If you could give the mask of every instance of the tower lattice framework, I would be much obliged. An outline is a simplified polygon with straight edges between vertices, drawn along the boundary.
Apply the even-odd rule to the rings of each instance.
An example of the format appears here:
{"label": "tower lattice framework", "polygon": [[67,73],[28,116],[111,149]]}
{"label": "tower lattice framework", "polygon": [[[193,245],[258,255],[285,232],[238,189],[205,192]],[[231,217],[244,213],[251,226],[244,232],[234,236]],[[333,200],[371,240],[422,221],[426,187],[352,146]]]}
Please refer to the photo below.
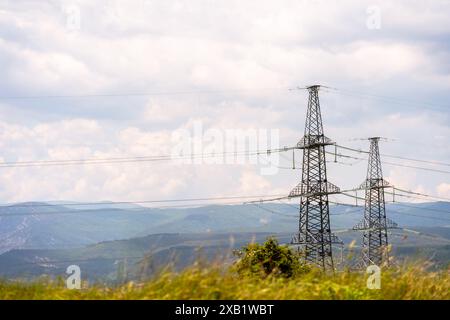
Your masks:
{"label": "tower lattice framework", "polygon": [[334,270],[332,247],[334,243],[342,244],[337,237],[331,232],[328,196],[330,194],[339,193],[339,188],[328,182],[327,177],[325,150],[325,146],[334,144],[331,140],[324,135],[319,98],[319,86],[308,87],[309,97],[304,136],[298,143],[296,149],[303,149],[302,179],[301,183],[290,192],[289,197],[300,197],[299,227],[299,231],[293,238],[291,244],[297,246],[303,254],[305,261],[316,265],[326,270]]}
{"label": "tower lattice framework", "polygon": [[390,187],[388,182],[383,179],[382,169],[378,143],[380,139],[379,137],[369,138],[370,144],[370,150],[366,181],[361,185],[361,189],[365,189],[365,208],[363,221],[352,229],[363,231],[362,250],[362,263],[364,267],[375,264],[379,266],[388,261],[388,254],[387,250],[388,242],[388,229],[396,228],[397,224],[390,220],[386,216],[384,188]]}

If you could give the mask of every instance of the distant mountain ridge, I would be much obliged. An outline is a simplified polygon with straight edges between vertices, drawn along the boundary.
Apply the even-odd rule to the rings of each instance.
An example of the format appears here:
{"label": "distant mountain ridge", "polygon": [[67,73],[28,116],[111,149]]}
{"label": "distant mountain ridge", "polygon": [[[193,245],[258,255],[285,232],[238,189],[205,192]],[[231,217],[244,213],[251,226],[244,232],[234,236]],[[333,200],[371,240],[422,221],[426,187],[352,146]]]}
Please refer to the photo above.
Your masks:
{"label": "distant mountain ridge", "polygon": [[[175,208],[157,209],[125,204],[119,208],[107,202],[101,205],[89,206],[74,203],[71,207],[56,203],[52,204],[35,202],[0,207],[0,253],[15,249],[59,249],[79,247],[105,241],[125,239],[159,233],[260,232],[292,233],[296,231],[298,211],[292,205],[269,203],[255,205],[210,205],[194,208]],[[420,204],[387,204],[387,216],[402,226],[413,227],[417,226],[424,227],[450,226],[450,202],[433,202]],[[331,215],[333,230],[350,228],[362,219],[363,208],[355,208],[343,206],[331,206]]]}
{"label": "distant mountain ridge", "polygon": [[[222,263],[231,263],[235,258],[233,251],[251,242],[262,242],[270,236],[276,236],[281,243],[290,243],[292,233],[238,233],[204,233],[186,234],[178,233],[156,234],[124,240],[108,241],[98,243],[79,248],[63,249],[32,249],[12,250],[0,255],[0,278],[14,279],[18,278],[31,279],[44,275],[64,277],[66,268],[70,265],[78,265],[82,271],[83,278],[90,281],[113,282],[139,278],[152,275],[164,266],[170,265],[179,270],[199,260],[206,263],[216,260]],[[440,227],[424,227],[413,230],[393,230],[389,236],[389,240],[393,247],[392,256],[399,258],[423,258],[434,262],[437,268],[445,267],[450,259],[450,228]],[[355,231],[339,231],[338,235],[347,245],[354,241],[358,244],[350,250],[347,246],[341,254],[340,248],[336,247],[334,255],[336,264],[345,263],[348,255],[352,249],[352,257],[358,257],[361,234]]]}

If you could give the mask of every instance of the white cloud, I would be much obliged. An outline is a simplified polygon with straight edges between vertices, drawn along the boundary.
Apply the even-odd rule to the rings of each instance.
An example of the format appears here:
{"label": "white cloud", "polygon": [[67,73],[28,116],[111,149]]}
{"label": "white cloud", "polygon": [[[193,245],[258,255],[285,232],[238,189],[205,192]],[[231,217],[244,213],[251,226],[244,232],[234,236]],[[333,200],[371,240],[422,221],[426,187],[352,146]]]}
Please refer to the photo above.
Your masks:
{"label": "white cloud", "polygon": [[252,171],[244,171],[240,178],[240,192],[243,194],[251,194],[255,195],[259,194],[263,194],[266,192],[270,192],[271,185],[269,181],[263,177]]}
{"label": "white cloud", "polygon": [[[368,30],[366,25],[368,1],[244,1],[199,1],[187,3],[176,1],[74,1],[81,11],[81,30],[68,30],[65,9],[73,1],[9,2],[0,5],[0,61],[2,65],[1,96],[67,95],[105,93],[160,93],[149,98],[115,97],[74,99],[10,100],[0,105],[0,150],[5,161],[170,154],[171,133],[177,129],[190,129],[195,121],[201,120],[206,129],[280,129],[281,145],[290,145],[298,141],[303,132],[306,100],[303,93],[272,89],[320,83],[338,87],[380,92],[413,100],[416,105],[342,95],[333,98],[329,92],[321,92],[326,135],[342,143],[348,138],[378,135],[399,139],[397,143],[382,143],[383,153],[444,161],[450,157],[448,111],[433,115],[419,101],[432,99],[445,106],[449,98],[450,76],[448,41],[448,3],[426,4],[420,1],[409,1],[405,4],[394,1],[379,1],[382,20],[381,30]],[[262,192],[287,192],[299,180],[298,171],[283,171],[277,176],[264,178],[256,174],[259,168],[234,166],[172,166],[161,164],[133,164],[58,168],[2,169],[0,196],[5,201],[36,199],[138,199],[193,194],[228,194]],[[407,168],[386,166],[385,174],[393,183],[417,190],[444,192],[439,175]],[[353,187],[363,180],[366,165],[363,161],[352,167],[330,165],[330,180],[343,187]],[[196,94],[179,94],[183,91],[205,92]],[[403,160],[388,159],[403,164],[414,164]]]}
{"label": "white cloud", "polygon": [[448,183],[440,183],[436,188],[437,194],[442,197],[450,198],[450,184]]}
{"label": "white cloud", "polygon": [[[38,200],[134,200],[166,198],[188,194],[195,197],[208,193],[223,195],[235,195],[236,190],[248,194],[271,193],[270,182],[256,174],[257,166],[251,170],[245,165],[227,165],[189,164],[181,165],[174,162],[139,162],[94,165],[90,164],[69,166],[45,166],[18,168],[0,168],[0,178],[3,182],[0,188],[0,198],[7,202]],[[144,131],[135,127],[124,128],[114,133],[107,125],[92,120],[75,119],[41,124],[31,128],[24,126],[0,123],[1,141],[9,141],[0,148],[10,151],[4,161],[54,160],[77,159],[105,159],[127,157],[136,157],[160,155],[170,155],[172,144],[170,131]]]}

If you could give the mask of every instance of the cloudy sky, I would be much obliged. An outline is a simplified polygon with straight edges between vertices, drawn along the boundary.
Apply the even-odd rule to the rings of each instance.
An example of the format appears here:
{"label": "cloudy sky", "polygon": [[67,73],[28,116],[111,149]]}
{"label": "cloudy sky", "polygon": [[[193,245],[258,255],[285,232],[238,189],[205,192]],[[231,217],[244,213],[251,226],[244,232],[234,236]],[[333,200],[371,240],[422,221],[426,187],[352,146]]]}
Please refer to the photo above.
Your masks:
{"label": "cloudy sky", "polygon": [[[286,147],[295,144],[303,134],[308,92],[288,89],[315,84],[336,88],[320,90],[325,134],[342,145],[368,149],[368,141],[357,140],[375,135],[389,138],[381,143],[381,153],[450,163],[450,108],[450,1],[298,1],[175,0],[19,1],[0,0],[0,160],[5,162],[170,155],[174,147],[173,132],[193,132],[195,125],[200,123],[204,130],[266,130],[279,133],[279,144]],[[274,176],[261,174],[261,164],[182,164],[174,162],[137,162],[118,164],[50,167],[0,168],[0,199],[2,203],[35,200],[71,200],[78,201],[159,199],[163,198],[250,195],[288,193],[299,181],[300,171],[280,168]],[[385,164],[383,169],[387,180],[399,187],[450,198],[450,175]],[[354,187],[364,180],[367,163],[344,158],[345,164],[329,163],[329,180],[345,189]],[[389,159],[393,162],[449,171],[448,167]],[[291,167],[291,152],[280,158],[280,167]]]}

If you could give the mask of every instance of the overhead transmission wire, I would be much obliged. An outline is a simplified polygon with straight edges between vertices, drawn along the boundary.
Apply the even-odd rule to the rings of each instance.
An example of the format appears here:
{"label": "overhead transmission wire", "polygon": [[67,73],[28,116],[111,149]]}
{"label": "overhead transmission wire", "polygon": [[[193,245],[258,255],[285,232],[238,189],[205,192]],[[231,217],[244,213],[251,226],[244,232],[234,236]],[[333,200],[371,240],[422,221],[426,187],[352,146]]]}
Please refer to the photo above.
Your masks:
{"label": "overhead transmission wire", "polygon": [[85,258],[65,260],[55,260],[28,262],[15,263],[12,265],[18,267],[22,266],[33,265],[37,265],[40,267],[45,268],[49,268],[54,267],[51,265],[55,265],[65,263],[79,263],[103,260],[110,261],[115,261],[128,260],[128,259],[132,260],[139,259],[141,260],[146,258],[146,255],[143,254],[142,256],[131,256],[109,257],[103,257]]}
{"label": "overhead transmission wire", "polygon": [[[199,157],[215,157],[230,154],[235,156],[246,155],[260,155],[264,153],[281,152],[291,150],[296,148],[289,148],[285,147],[280,149],[269,149],[262,151],[248,152],[250,151],[239,151],[218,153],[202,154],[193,154],[182,156],[164,155],[154,156],[131,157],[100,158],[69,160],[53,160],[33,161],[11,162],[6,162],[0,163],[0,167],[19,167],[57,165],[93,164],[104,164],[130,162],[157,161],[192,159]],[[382,156],[437,165],[441,165],[450,166],[450,164],[434,161],[423,160],[391,155],[386,155],[382,154]],[[387,162],[383,161],[383,163],[391,165],[398,166],[444,173],[450,173],[449,171],[433,169]],[[340,154],[328,152],[327,153],[340,157],[348,158],[362,161],[367,159]],[[370,154],[369,152],[338,145],[336,147],[360,153]],[[188,92],[171,92],[175,94],[201,93],[202,92],[194,91]],[[87,96],[120,96],[121,94],[115,95],[84,95]],[[156,93],[146,93],[144,94],[137,94],[140,95],[151,95]],[[74,97],[72,96],[51,96],[54,97]],[[306,89],[307,88],[299,87],[294,90]],[[437,197],[422,194],[422,196],[432,197],[436,198]],[[354,165],[341,162],[337,162],[341,164]],[[278,167],[282,169],[291,169],[286,167]],[[12,98],[22,98],[20,97],[9,97]],[[23,97],[26,98],[35,98],[33,97]],[[402,196],[400,193],[396,195]],[[168,93],[160,93],[164,94]]]}
{"label": "overhead transmission wire", "polygon": [[[383,165],[384,164],[391,165],[400,167],[404,167],[409,168],[421,170],[433,172],[443,173],[450,174],[450,171],[443,170],[430,168],[421,167],[395,163],[385,161],[381,161]],[[358,160],[365,160],[367,161],[368,159],[352,156],[347,155],[343,154],[326,151],[326,153],[332,155],[343,158],[346,158]]]}
{"label": "overhead transmission wire", "polygon": [[374,99],[383,100],[392,103],[402,105],[407,105],[439,111],[445,111],[449,109],[449,106],[440,105],[430,102],[409,100],[396,97],[392,97],[374,94],[354,91],[355,90],[348,90],[330,87],[324,87],[324,91],[327,92],[356,97],[370,99]]}
{"label": "overhead transmission wire", "polygon": [[[30,203],[10,204],[0,205],[0,209],[3,208],[12,208],[43,207],[66,206],[93,206],[98,205],[107,206],[112,205],[135,204],[149,204],[153,203],[176,202],[205,201],[220,200],[242,199],[255,198],[260,199],[269,197],[282,196],[278,194],[274,195],[264,195],[242,196],[233,196],[215,197],[193,198],[170,199],[152,200],[124,201],[116,201],[82,202],[78,203],[74,202],[67,203],[54,201],[43,201],[44,203],[38,203],[36,204]],[[53,202],[54,204],[50,203]]]}
{"label": "overhead transmission wire", "polygon": [[[326,161],[329,163],[337,163],[350,166],[356,165],[362,161],[366,161],[369,159],[347,155],[335,152],[325,151],[327,154],[332,155],[336,157],[358,160],[354,163],[347,163],[335,160],[336,161]],[[390,162],[386,161],[382,161],[383,164],[409,168],[427,171],[442,173],[450,174],[450,171],[439,169],[428,168],[397,163]],[[405,160],[431,164],[436,165],[450,166],[450,163],[446,163],[437,161],[428,160],[416,159],[406,157],[391,155],[381,154],[381,156]],[[343,146],[335,144],[336,147],[350,151],[358,152],[359,153],[370,154],[370,152],[358,149]],[[286,167],[278,167],[281,169],[301,169],[293,166],[292,168]],[[282,151],[286,151],[296,149],[295,147],[290,147],[282,150]],[[282,153],[280,154],[286,159]]]}
{"label": "overhead transmission wire", "polygon": [[[104,210],[113,210],[120,211],[121,214],[126,214],[130,211],[135,212],[147,212],[154,209],[179,208],[186,208],[203,206],[222,205],[245,205],[249,203],[241,201],[233,201],[235,202],[191,203],[187,203],[179,205],[170,205],[135,208],[104,208],[86,209],[70,210],[56,211],[34,212],[8,212],[0,213],[0,216],[22,216],[43,215],[64,214],[103,213],[112,213]],[[267,195],[263,196],[246,196],[224,197],[199,198],[193,199],[180,199],[158,200],[153,200],[137,202],[116,202],[113,204],[126,204],[149,203],[173,202],[204,201],[209,201],[221,199],[226,200],[238,199],[259,198],[270,197],[275,195]],[[70,203],[66,206],[74,205],[72,206],[89,205],[108,205],[109,203],[99,203],[84,203],[78,204]],[[32,205],[25,204],[23,205],[17,205],[17,208],[33,208]],[[13,206],[1,206],[0,208],[9,209],[16,209],[16,206],[12,205]],[[36,207],[51,207],[54,205],[48,204],[41,204]]]}
{"label": "overhead transmission wire", "polygon": [[[448,198],[420,193],[398,188],[396,187],[392,187],[397,191],[421,196],[429,198],[442,200],[446,201],[450,201],[450,198]],[[382,163],[387,164],[398,166],[411,168],[443,173],[450,173],[450,171],[428,168],[413,166],[405,165],[401,164],[382,161]],[[446,165],[444,166],[450,165],[446,163],[433,161],[415,159],[403,157],[389,155],[385,155],[381,154],[382,156],[408,160],[434,164],[441,165]],[[332,155],[337,157],[341,157],[353,159],[358,160],[367,160],[367,159],[351,156],[337,153],[329,152],[325,152]],[[336,147],[360,153],[370,154],[370,152],[342,146],[336,144]],[[423,198],[402,195],[401,193],[395,193],[394,196],[401,196],[419,199],[424,200]]]}
{"label": "overhead transmission wire", "polygon": [[[224,156],[231,156],[235,157],[248,156],[259,156],[264,154],[279,153],[284,156],[282,152],[284,152],[296,149],[296,147],[285,147],[281,148],[265,149],[251,151],[247,150],[222,152],[200,153],[173,155],[155,155],[128,157],[87,158],[83,159],[38,160],[24,161],[12,161],[0,162],[0,168],[33,167],[60,166],[83,165],[98,165],[122,163],[149,162],[167,161],[186,160],[204,158],[214,158]],[[383,161],[381,162],[385,164],[435,172],[444,173],[450,173],[450,171],[408,165]],[[416,159],[390,155],[382,155],[382,156],[437,165],[441,165],[450,166],[450,164],[441,162]],[[326,153],[336,157],[352,159],[362,161],[368,159],[343,154],[335,152],[326,151]],[[369,154],[370,152],[338,145],[335,147],[359,153]],[[278,166],[281,169],[300,169],[293,166],[293,168]],[[342,164],[351,166],[352,164],[340,162]]]}
{"label": "overhead transmission wire", "polygon": [[[441,209],[431,208],[421,205],[420,204],[416,206],[408,205],[402,202],[401,203],[392,201],[393,204],[417,209],[422,209],[426,210],[446,213],[450,213],[450,211]],[[364,190],[365,189],[357,188],[356,189],[342,190],[339,194],[359,200],[365,201],[365,198],[359,197],[354,195],[348,194],[348,192]],[[385,190],[385,193],[390,195],[397,196],[420,199],[421,201],[425,199],[398,193],[392,193]],[[328,200],[328,202],[333,204],[340,205],[355,207],[365,207],[358,205],[339,202]],[[287,197],[289,196],[281,198],[275,199],[261,200],[264,202],[278,201],[286,199],[293,199],[294,197]],[[393,187],[393,189],[400,191],[407,192],[407,191]],[[421,193],[419,194],[424,195],[433,198],[434,196]],[[446,198],[440,198],[443,199],[450,200],[450,199]],[[416,192],[412,194],[417,194]],[[439,198],[441,197],[436,197]]]}
{"label": "overhead transmission wire", "polygon": [[[420,215],[412,213],[406,212],[401,212],[390,209],[389,210],[390,213],[394,213],[400,215],[406,215],[410,216],[421,217],[434,220],[449,221],[450,221],[450,219],[441,217],[430,216],[426,215]],[[330,216],[332,216],[350,214],[354,213],[361,212],[361,209],[364,210],[364,206],[362,205],[358,205],[339,202],[329,200],[329,203],[332,203],[336,205],[340,205],[352,207],[356,207],[360,208],[360,209],[349,211],[337,214],[330,214]],[[395,203],[396,205],[408,207],[418,209],[426,209],[427,211],[427,208],[413,206],[403,205],[403,203]],[[298,207],[286,203],[282,203],[296,208]],[[438,210],[443,212],[450,213],[450,211]],[[365,200],[364,198],[358,197],[357,198],[360,200]],[[355,198],[355,196],[348,195],[346,194],[342,194],[345,195],[350,196],[354,198]]]}
{"label": "overhead transmission wire", "polygon": [[429,219],[434,220],[446,221],[450,221],[450,218],[439,217],[423,215],[416,214],[407,212],[403,212],[392,210],[391,210],[388,212],[393,213],[399,215],[405,215],[412,216]]}
{"label": "overhead transmission wire", "polygon": [[[0,96],[0,100],[28,100],[51,99],[62,99],[85,98],[102,98],[133,97],[159,96],[172,95],[185,95],[208,94],[214,95],[215,94],[234,93],[253,92],[273,90],[274,91],[279,90],[291,92],[301,90],[306,90],[309,86],[298,86],[294,87],[282,86],[277,87],[254,88],[240,89],[218,90],[167,90],[143,92],[104,93],[65,94],[63,95],[32,95]],[[434,103],[404,99],[396,97],[392,97],[368,93],[361,92],[326,86],[320,86],[323,91],[352,96],[375,99],[380,99],[400,104],[413,105],[422,107],[425,105],[448,109],[448,106],[440,105]]]}
{"label": "overhead transmission wire", "polygon": [[[440,212],[446,213],[450,213],[450,211],[441,209],[433,208],[432,208],[428,206],[424,206],[420,203],[419,203],[415,205],[407,204],[403,202],[398,202],[392,201],[392,203],[401,206],[419,209],[424,209],[424,210]],[[417,199],[421,200],[425,200],[425,199],[409,195],[402,194],[397,192],[391,192],[385,191],[385,193],[391,195],[395,197],[399,196],[402,197]],[[433,197],[435,196],[427,195],[427,197]],[[393,189],[398,190],[400,190],[394,187]]]}
{"label": "overhead transmission wire", "polygon": [[[449,219],[445,218],[432,216],[426,215],[419,215],[407,212],[400,212],[393,210],[389,210],[389,212],[394,212],[397,214],[413,216],[426,218],[429,219],[439,220],[450,221],[450,217]],[[415,206],[405,205],[402,203],[395,202],[395,205],[413,208],[418,209],[422,209],[427,210],[434,211],[436,210],[430,210],[430,208],[424,207],[419,207]],[[341,193],[342,195],[360,200],[365,201],[365,198],[359,197],[349,194],[345,193]],[[439,210],[446,213],[450,213],[450,211],[443,210]]]}
{"label": "overhead transmission wire", "polygon": [[[422,193],[413,192],[406,190],[394,187],[392,187],[394,190],[406,193],[410,193],[414,195],[418,195],[429,198],[434,199],[438,199],[448,201],[450,201],[450,198],[446,198],[437,196],[430,195]],[[425,200],[425,199],[409,195],[405,195],[401,193],[392,193],[385,190],[385,193],[390,195],[404,197],[417,199],[421,200]],[[292,199],[293,197],[286,196],[280,198],[264,200],[259,200],[259,202],[265,202],[278,201],[286,199]],[[364,190],[360,188],[354,188],[356,189],[342,190],[339,194],[347,195],[348,192]],[[421,208],[432,211],[437,211],[441,212],[450,213],[450,211],[442,210],[438,209],[428,208],[421,206]],[[329,200],[329,202],[339,205],[344,205],[343,203],[335,202]],[[365,201],[365,198],[355,197],[360,200]],[[402,205],[402,203],[397,203],[398,205]],[[354,205],[349,204],[353,207]],[[416,208],[418,207],[413,207]]]}
{"label": "overhead transmission wire", "polygon": [[[414,196],[414,195],[398,193],[399,192],[391,192],[385,191],[385,193],[386,193],[393,196],[394,198],[398,196],[400,197],[412,199],[423,200],[425,201],[430,200],[437,200],[433,198],[435,197],[434,196],[430,196],[427,198]],[[393,189],[395,190],[399,190],[394,187]],[[449,202],[449,200],[446,200],[446,202]],[[437,199],[441,199],[443,198],[439,198]]]}
{"label": "overhead transmission wire", "polygon": [[264,88],[233,89],[227,90],[189,90],[167,91],[139,92],[109,93],[73,94],[57,95],[32,95],[28,96],[24,95],[10,96],[0,96],[0,100],[29,100],[52,99],[56,99],[101,98],[105,98],[112,97],[110,98],[125,97],[136,97],[159,96],[182,95],[214,95],[228,93],[236,93],[253,92],[274,90],[273,91],[279,90],[288,91],[307,89],[300,87],[293,88],[291,87],[268,87]]}
{"label": "overhead transmission wire", "polygon": [[[369,159],[362,158],[346,155],[326,151],[326,153],[332,155],[336,157],[341,157],[359,160],[355,163],[346,163],[338,161],[326,161],[329,163],[336,163],[343,164],[351,166],[356,164],[364,160],[366,161]],[[436,161],[416,159],[399,156],[395,156],[391,155],[381,154],[382,156],[395,158],[400,159],[432,164],[437,165],[441,165],[450,166],[450,164]],[[414,192],[408,190],[392,187],[397,191],[421,196],[433,199],[437,199],[446,201],[450,201],[450,198],[441,197],[422,193]],[[449,171],[439,170],[435,169],[404,165],[403,164],[393,163],[382,161],[382,163],[393,165],[432,171],[446,173],[450,173]],[[336,147],[360,153],[370,154],[370,152],[343,146],[337,144]],[[400,193],[391,193],[395,196],[414,198],[423,200],[425,199],[421,198],[411,196],[407,196]],[[291,169],[297,169],[296,167]],[[390,194],[389,192],[386,193]]]}
{"label": "overhead transmission wire", "polygon": [[[244,202],[240,201],[238,202],[204,203],[190,203],[179,205],[169,205],[153,207],[131,208],[107,208],[85,209],[58,211],[36,212],[12,212],[0,213],[0,217],[17,216],[51,215],[78,214],[84,214],[89,213],[98,214],[115,213],[113,212],[106,212],[103,210],[114,210],[121,211],[120,214],[126,214],[130,212],[145,212],[154,209],[179,208],[185,208],[202,206],[221,205],[254,205],[263,210],[271,212],[275,214],[293,217],[297,217],[278,212],[274,210],[262,207],[261,205],[263,202],[274,201],[278,199],[285,199],[285,197],[281,198],[267,200],[263,199],[255,200],[255,202]],[[225,197],[206,198],[186,199],[153,200],[149,201],[145,201],[145,203],[165,202],[188,201],[227,199],[234,199],[257,198],[267,197],[275,195],[267,195],[263,196],[247,196]],[[78,206],[83,205],[94,205],[99,204],[103,205],[116,204],[129,204],[144,203],[144,201],[136,202],[126,202],[105,203],[101,202],[85,203],[70,203],[65,206],[72,205]],[[34,207],[33,205],[23,204],[24,205],[1,206],[0,208],[6,208],[6,209],[19,207],[20,208]],[[36,207],[54,206],[50,204],[37,204]],[[62,205],[58,203],[56,206]],[[297,207],[290,205],[295,208]]]}
{"label": "overhead transmission wire", "polygon": [[23,216],[55,215],[78,214],[107,214],[114,213],[113,210],[120,211],[120,214],[140,213],[145,213],[151,210],[163,209],[176,208],[191,208],[203,206],[222,205],[234,205],[245,204],[242,202],[228,202],[224,203],[194,203],[179,205],[167,205],[154,207],[132,208],[123,209],[119,208],[111,208],[89,209],[58,211],[34,212],[16,212],[0,213],[0,217]]}
{"label": "overhead transmission wire", "polygon": [[[450,211],[432,208],[421,206],[415,206],[407,205],[402,202],[403,203],[392,201],[393,204],[401,206],[409,207],[417,209],[422,209],[431,211],[435,211],[447,213],[450,213]],[[364,198],[349,194],[347,192],[351,191],[362,190],[363,189],[356,189],[352,190],[345,190],[340,192],[339,194],[359,200],[364,201],[365,201],[365,198]],[[329,203],[333,203],[333,204],[346,206],[353,207],[359,207],[364,208],[364,206],[362,205],[352,204],[328,200]],[[385,192],[385,193],[390,194],[397,196],[399,194],[395,193],[390,193],[386,191]],[[267,202],[273,201],[275,201],[270,199],[268,200],[263,200]],[[282,199],[291,199],[293,198],[285,197]],[[405,213],[403,214],[407,214],[409,213]],[[277,200],[279,199],[274,199]]]}
{"label": "overhead transmission wire", "polygon": [[[446,166],[450,166],[450,163],[446,163],[432,160],[427,160],[417,159],[406,157],[393,155],[383,154],[381,152],[380,156],[398,159],[411,161],[416,162],[426,163],[430,164]],[[370,154],[370,152],[368,151],[353,148],[336,144],[335,146],[338,148],[342,149],[359,153]]]}
{"label": "overhead transmission wire", "polygon": [[[287,199],[287,197],[272,199],[262,199],[268,197],[277,196],[275,195],[266,195],[262,196],[246,196],[224,197],[199,198],[181,199],[152,200],[144,201],[131,201],[111,202],[107,203],[101,202],[57,204],[55,205],[43,203],[34,205],[30,204],[25,204],[2,206],[0,208],[9,209],[42,207],[65,206],[83,206],[101,205],[124,204],[151,203],[176,202],[201,201],[224,200],[256,198],[259,199],[252,202],[235,201],[231,202],[195,203],[187,203],[179,205],[170,205],[134,208],[109,208],[79,209],[73,210],[36,212],[8,212],[0,213],[0,217],[19,216],[54,215],[77,214],[102,214],[119,212],[121,214],[127,214],[131,212],[136,213],[142,212],[144,213],[156,209],[179,208],[189,208],[202,206],[223,205],[246,205],[250,204],[255,205],[264,210],[274,211],[273,214],[286,215],[270,209],[262,207],[261,204],[265,202],[278,201],[282,199]],[[356,206],[354,205],[330,201],[328,202],[340,205],[346,205],[354,207]],[[297,209],[297,207],[283,202],[279,202],[288,205]]]}
{"label": "overhead transmission wire", "polygon": [[292,218],[299,218],[295,215],[290,215],[285,213],[281,213],[272,209],[266,208],[256,203],[252,203],[251,205],[253,205],[265,211],[269,212],[273,214],[287,217]]}
{"label": "overhead transmission wire", "polygon": [[440,212],[445,213],[450,213],[450,211],[439,209],[427,207],[420,206],[416,206],[410,205],[403,203],[397,203],[395,204],[401,206],[405,207],[418,209],[422,209],[430,211]]}
{"label": "overhead transmission wire", "polygon": [[[123,202],[112,202],[104,203],[106,202],[79,204],[81,203],[65,204],[58,204],[63,206],[66,205],[73,205],[77,206],[88,205],[93,205],[97,204],[101,205],[135,203],[135,204],[142,203],[151,203],[156,201],[122,201]],[[186,157],[192,158],[194,156],[215,156],[227,154],[238,155],[245,155],[252,154],[245,151],[240,152],[226,152],[222,153],[202,154],[192,154]],[[253,154],[259,154],[275,152],[280,152],[293,149],[285,147],[278,149],[270,149],[262,151],[257,151]],[[206,200],[210,199],[181,199],[179,200],[157,201],[155,202],[164,202],[183,201]],[[359,160],[367,160],[365,159],[359,158],[346,155],[332,153],[328,152],[330,154],[335,155],[341,157],[346,157]],[[427,197],[449,200],[448,198],[444,198],[423,194],[419,194],[419,195]],[[409,191],[396,188],[399,191],[410,193]],[[47,206],[47,204],[40,204],[36,206]],[[351,149],[358,152],[362,152],[361,150]],[[114,158],[116,160],[118,159],[121,160],[125,158]],[[405,196],[398,193],[395,195],[401,196]],[[225,198],[214,198],[217,200],[223,199]],[[285,198],[287,197],[273,199],[276,200]],[[347,190],[343,192],[350,191],[355,191],[353,190]],[[234,198],[233,196],[228,199]],[[81,161],[80,159],[75,161]]]}
{"label": "overhead transmission wire", "polygon": [[[151,162],[184,160],[204,158],[214,158],[227,155],[236,157],[243,156],[259,156],[267,154],[284,152],[293,149],[292,147],[283,147],[285,148],[270,149],[254,151],[233,151],[217,153],[205,153],[181,155],[180,156],[170,155],[143,156],[137,157],[131,157],[95,158],[69,160],[50,160],[28,161],[4,162],[0,162],[0,168],[11,168],[34,167],[60,166],[83,165],[100,165],[122,163]],[[437,169],[420,167],[382,161],[385,164],[416,169],[449,174],[450,171],[441,170]],[[367,159],[343,154],[326,151],[327,154],[342,158],[347,158],[361,161]],[[298,168],[294,168],[278,166],[281,169],[300,169]],[[355,165],[339,162],[338,163],[349,165]],[[331,162],[338,162],[336,161],[328,161]]]}
{"label": "overhead transmission wire", "polygon": [[[337,213],[330,213],[331,216],[335,216],[339,215],[350,214],[362,211],[359,208],[358,210],[346,211],[347,212]],[[296,209],[299,210],[300,210],[300,207],[296,205],[292,205],[292,204],[280,201],[280,203]],[[327,202],[332,203],[338,205],[340,205],[340,203],[331,201],[330,200]],[[299,217],[297,216],[296,216],[297,218]]]}
{"label": "overhead transmission wire", "polygon": [[91,158],[81,159],[44,160],[28,161],[0,162],[0,168],[21,167],[59,166],[72,165],[108,164],[119,163],[165,161],[187,160],[192,159],[213,158],[225,156],[231,156],[235,157],[244,156],[257,156],[265,154],[269,155],[272,153],[284,152],[288,148],[275,148],[273,149],[269,149],[250,151],[232,151],[222,152],[200,153],[181,155],[160,155],[128,157]]}
{"label": "overhead transmission wire", "polygon": [[[290,91],[307,89],[307,86],[299,86],[294,88],[288,87],[265,88],[226,90],[199,90],[169,91],[157,92],[135,93],[103,94],[90,94],[68,95],[18,96],[0,96],[0,100],[11,99],[29,99],[52,98],[70,98],[109,97],[132,96],[170,95],[189,94],[211,94],[231,92],[236,92],[255,91],[272,89],[275,90],[285,90]],[[65,165],[86,164],[105,164],[114,163],[139,162],[174,160],[174,156],[161,155],[163,156],[150,156],[122,158],[87,159],[69,160],[54,160],[34,161],[12,162],[6,162],[0,163],[0,167],[16,167]],[[381,154],[382,156],[418,162],[449,166],[450,164],[436,161],[431,161],[388,155]],[[383,162],[390,165],[407,167],[416,169],[434,171],[444,173],[450,173],[450,172],[441,170],[403,165],[393,163]],[[350,148],[343,146],[337,145],[337,147],[361,153],[368,153],[370,152]],[[320,86],[326,90],[345,91],[344,90],[326,86]],[[191,155],[186,157],[178,157],[175,159],[185,159],[196,155]],[[367,96],[380,97],[376,95],[369,95]],[[209,157],[206,154],[201,157]]]}
{"label": "overhead transmission wire", "polygon": [[[411,190],[407,190],[395,187],[396,190],[402,192],[407,193],[413,195],[418,195],[422,197],[432,198],[446,201],[450,201],[450,198],[448,198],[440,196],[435,196],[423,193],[410,191]],[[419,199],[421,198],[416,198]]]}

